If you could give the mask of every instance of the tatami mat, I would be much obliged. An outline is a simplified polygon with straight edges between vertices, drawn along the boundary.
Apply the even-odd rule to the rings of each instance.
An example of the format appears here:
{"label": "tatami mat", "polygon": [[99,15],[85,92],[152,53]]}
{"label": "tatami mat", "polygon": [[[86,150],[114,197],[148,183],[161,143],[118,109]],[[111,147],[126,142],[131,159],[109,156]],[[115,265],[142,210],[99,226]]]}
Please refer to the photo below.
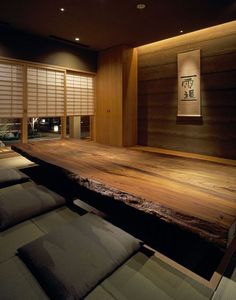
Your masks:
{"label": "tatami mat", "polygon": [[45,233],[41,230],[34,224],[30,221],[25,221],[6,230],[2,232],[0,232],[0,262],[6,261],[10,258],[15,255],[16,251],[17,248],[43,235]]}
{"label": "tatami mat", "polygon": [[79,217],[78,213],[75,212],[65,206],[63,206],[37,217],[33,218],[32,217],[32,222],[41,230],[45,233],[47,233],[52,230],[56,229],[60,226],[62,226],[69,222],[74,220]]}
{"label": "tatami mat", "polygon": [[9,168],[22,168],[34,165],[34,163],[33,163],[27,159],[21,156],[20,156],[4,157],[4,156],[0,154],[0,169]]}
{"label": "tatami mat", "polygon": [[49,299],[42,288],[34,277],[24,264],[19,258],[15,256],[1,264],[0,265],[0,299],[17,300],[45,300]]}
{"label": "tatami mat", "polygon": [[6,153],[12,151],[11,148],[12,147],[6,146],[4,147],[0,147],[0,155],[2,153]]}
{"label": "tatami mat", "polygon": [[212,300],[235,300],[236,298],[236,252],[235,252],[227,269],[227,270],[222,278],[218,287],[213,296]]}
{"label": "tatami mat", "polygon": [[189,299],[194,300],[206,300],[211,298],[212,294],[212,290],[204,286],[192,279],[184,275],[172,267],[162,261],[155,256],[154,255],[150,257],[141,252],[140,251],[101,284],[105,291],[106,291],[116,299],[132,299],[141,300],[145,299],[154,300],[168,300],[172,299],[179,300]]}

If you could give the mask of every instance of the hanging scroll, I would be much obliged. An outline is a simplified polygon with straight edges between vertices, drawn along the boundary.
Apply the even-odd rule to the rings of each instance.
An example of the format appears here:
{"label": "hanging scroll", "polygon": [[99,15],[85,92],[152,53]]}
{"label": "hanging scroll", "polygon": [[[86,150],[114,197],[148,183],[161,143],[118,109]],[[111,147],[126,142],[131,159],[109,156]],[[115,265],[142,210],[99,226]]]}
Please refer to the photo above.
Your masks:
{"label": "hanging scroll", "polygon": [[178,54],[178,116],[181,117],[201,117],[200,84],[200,50],[194,50],[192,51],[186,52]]}

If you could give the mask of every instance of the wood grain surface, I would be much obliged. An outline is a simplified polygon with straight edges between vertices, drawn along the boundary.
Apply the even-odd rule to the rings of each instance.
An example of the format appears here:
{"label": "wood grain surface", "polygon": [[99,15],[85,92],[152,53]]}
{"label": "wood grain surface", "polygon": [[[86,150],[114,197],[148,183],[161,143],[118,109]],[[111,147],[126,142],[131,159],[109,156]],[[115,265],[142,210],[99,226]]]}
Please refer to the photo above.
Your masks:
{"label": "wood grain surface", "polygon": [[219,162],[215,162],[142,151],[132,150],[128,148],[119,148],[98,144],[94,142],[69,139],[68,140],[44,141],[12,146],[13,149],[36,163],[47,164],[64,169],[67,176],[81,185],[100,194],[122,202],[135,208],[191,231],[222,247],[226,247],[228,242],[228,236],[236,219],[236,166]]}
{"label": "wood grain surface", "polygon": [[137,62],[137,50],[124,46],[117,46],[100,52],[98,58],[98,63],[96,79],[96,98],[95,137],[97,142],[114,146],[128,146],[137,144]]}

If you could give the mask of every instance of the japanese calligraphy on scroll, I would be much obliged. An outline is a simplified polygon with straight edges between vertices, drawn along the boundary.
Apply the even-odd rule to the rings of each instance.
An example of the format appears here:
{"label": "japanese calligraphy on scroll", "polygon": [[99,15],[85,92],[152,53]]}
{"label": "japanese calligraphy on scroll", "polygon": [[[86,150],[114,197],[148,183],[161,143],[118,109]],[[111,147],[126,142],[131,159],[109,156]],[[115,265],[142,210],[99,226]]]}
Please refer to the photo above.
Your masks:
{"label": "japanese calligraphy on scroll", "polygon": [[178,116],[182,116],[199,117],[201,116],[200,86],[200,50],[194,50],[192,51],[186,52],[178,54]]}

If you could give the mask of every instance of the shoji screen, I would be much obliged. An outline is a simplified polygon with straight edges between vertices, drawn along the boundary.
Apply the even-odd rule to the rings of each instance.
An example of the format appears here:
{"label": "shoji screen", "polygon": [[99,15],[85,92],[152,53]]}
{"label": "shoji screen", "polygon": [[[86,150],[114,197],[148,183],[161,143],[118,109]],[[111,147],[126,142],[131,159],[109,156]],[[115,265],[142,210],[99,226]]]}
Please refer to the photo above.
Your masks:
{"label": "shoji screen", "polygon": [[27,67],[27,87],[28,109],[28,117],[45,117],[64,116],[64,72],[34,67]]}
{"label": "shoji screen", "polygon": [[80,116],[87,115],[94,115],[94,79],[92,76],[88,76],[73,74],[67,74],[67,78],[66,82],[67,86],[67,115],[76,115]]}
{"label": "shoji screen", "polygon": [[7,118],[11,117],[16,118],[21,118],[23,115],[23,66],[11,63],[0,62],[0,117]]}

